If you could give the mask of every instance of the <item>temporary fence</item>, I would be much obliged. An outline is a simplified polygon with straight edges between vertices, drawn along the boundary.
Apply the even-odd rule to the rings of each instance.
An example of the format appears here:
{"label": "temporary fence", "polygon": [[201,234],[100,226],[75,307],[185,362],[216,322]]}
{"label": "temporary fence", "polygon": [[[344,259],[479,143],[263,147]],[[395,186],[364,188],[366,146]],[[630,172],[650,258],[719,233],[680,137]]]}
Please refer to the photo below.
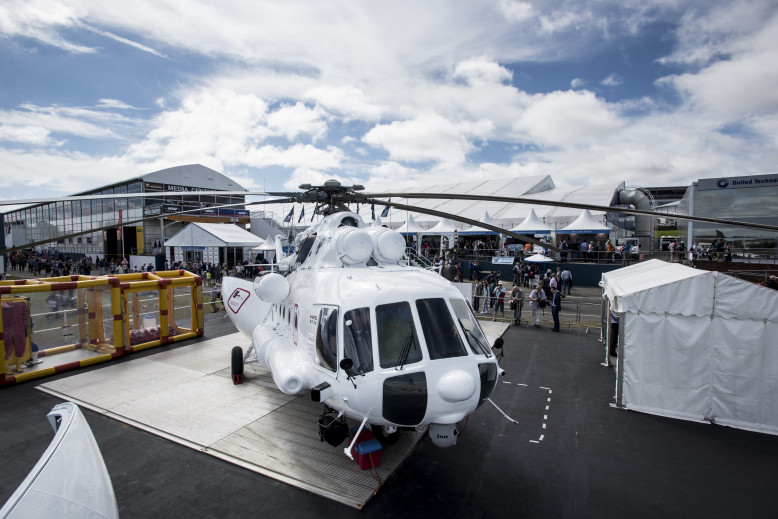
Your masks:
{"label": "temporary fence", "polygon": [[[478,318],[485,320],[493,319],[518,325],[532,325],[532,317],[528,298],[522,298],[517,301],[515,308],[511,308],[511,298],[504,299],[504,312],[498,311],[496,315],[492,303],[497,299],[486,296],[475,296],[474,301],[474,310]],[[589,302],[571,302],[563,298],[562,309],[559,314],[560,325],[569,329],[576,328],[585,328],[587,333],[591,329],[601,329],[601,304]],[[541,308],[541,324],[552,324],[553,322],[550,303],[545,308]]]}
{"label": "temporary fence", "polygon": [[126,354],[203,335],[203,306],[200,276],[184,270],[150,272],[103,276],[67,276],[42,279],[30,279],[0,282],[0,302],[3,306],[0,321],[0,349],[4,354],[0,360],[0,386],[50,375],[118,358]]}

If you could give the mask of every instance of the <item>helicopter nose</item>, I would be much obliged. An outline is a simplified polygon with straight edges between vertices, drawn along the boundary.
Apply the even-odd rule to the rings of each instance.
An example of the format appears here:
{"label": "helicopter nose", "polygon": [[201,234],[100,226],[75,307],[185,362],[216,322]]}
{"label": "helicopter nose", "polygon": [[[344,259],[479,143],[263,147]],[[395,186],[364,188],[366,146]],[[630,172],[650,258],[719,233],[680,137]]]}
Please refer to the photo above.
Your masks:
{"label": "helicopter nose", "polygon": [[444,400],[452,403],[464,401],[470,398],[474,393],[476,389],[476,384],[474,379],[468,372],[461,370],[452,370],[441,377],[437,386],[437,394]]}

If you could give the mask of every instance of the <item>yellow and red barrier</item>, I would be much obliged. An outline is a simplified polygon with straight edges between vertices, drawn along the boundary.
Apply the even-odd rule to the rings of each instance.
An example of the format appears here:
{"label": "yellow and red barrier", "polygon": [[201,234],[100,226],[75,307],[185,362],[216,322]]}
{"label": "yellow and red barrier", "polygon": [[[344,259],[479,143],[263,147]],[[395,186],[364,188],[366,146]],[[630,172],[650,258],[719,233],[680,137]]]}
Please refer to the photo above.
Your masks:
{"label": "yellow and red barrier", "polygon": [[[0,314],[0,386],[42,377],[114,359],[130,353],[203,335],[202,278],[186,270],[175,270],[100,276],[66,276],[53,278],[0,281],[0,300],[3,310]],[[188,306],[176,308],[174,302],[175,291],[188,294]],[[62,359],[58,365],[42,367],[38,362],[42,359],[49,365]],[[176,319],[176,310],[185,317]],[[52,318],[55,322],[53,327],[47,328]]]}

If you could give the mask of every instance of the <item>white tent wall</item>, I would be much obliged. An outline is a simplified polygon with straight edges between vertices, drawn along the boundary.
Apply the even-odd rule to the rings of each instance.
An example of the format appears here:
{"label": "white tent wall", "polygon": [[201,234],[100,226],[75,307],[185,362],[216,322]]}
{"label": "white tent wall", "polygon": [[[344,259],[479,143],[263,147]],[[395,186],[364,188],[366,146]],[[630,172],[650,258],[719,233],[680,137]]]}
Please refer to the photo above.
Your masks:
{"label": "white tent wall", "polygon": [[716,348],[712,351],[711,381],[712,389],[711,394],[713,415],[717,423],[750,430],[778,434],[778,322],[718,318],[716,322]]}
{"label": "white tent wall", "polygon": [[604,274],[602,284],[607,302],[620,316],[620,355],[616,385],[618,404],[624,408],[676,418],[698,421],[708,421],[754,431],[778,434],[778,292],[722,273],[696,270],[688,267],[652,260]]}
{"label": "white tent wall", "polygon": [[622,405],[626,408],[670,417],[701,421],[710,411],[710,348],[712,332],[710,317],[692,317],[662,314],[625,312],[621,317],[619,326],[624,328],[623,361],[623,394]]}

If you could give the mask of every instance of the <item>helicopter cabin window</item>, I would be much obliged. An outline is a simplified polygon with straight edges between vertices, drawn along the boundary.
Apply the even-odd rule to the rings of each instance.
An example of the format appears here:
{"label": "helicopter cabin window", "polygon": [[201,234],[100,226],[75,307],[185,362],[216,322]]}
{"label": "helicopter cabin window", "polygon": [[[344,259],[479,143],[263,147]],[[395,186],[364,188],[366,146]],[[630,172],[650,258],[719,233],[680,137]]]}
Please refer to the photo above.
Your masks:
{"label": "helicopter cabin window", "polygon": [[413,317],[409,303],[404,302],[381,305],[376,307],[377,334],[380,366],[384,368],[401,367],[405,365],[417,362],[422,359],[422,355],[413,321]]}
{"label": "helicopter cabin window", "polygon": [[337,361],[337,327],[338,315],[337,308],[329,307],[323,307],[320,312],[316,341],[317,359],[317,364],[331,371],[336,371]]}
{"label": "helicopter cabin window", "polygon": [[354,370],[360,374],[369,372],[373,370],[373,357],[370,318],[370,309],[366,307],[347,311],[344,315],[344,358],[350,358],[354,363]]}
{"label": "helicopter cabin window", "polygon": [[474,354],[491,357],[492,353],[487,340],[476,319],[467,303],[463,300],[459,299],[450,299],[449,301],[454,311],[454,313],[462,328],[469,345]]}
{"label": "helicopter cabin window", "polygon": [[295,268],[300,266],[305,260],[309,254],[313,246],[316,239],[316,233],[314,235],[307,237],[303,242],[300,247],[295,264]]}
{"label": "helicopter cabin window", "polygon": [[444,299],[440,298],[433,298],[429,299],[420,299],[416,301],[417,310],[431,360],[462,356],[466,356],[467,352],[462,341],[453,319]]}

